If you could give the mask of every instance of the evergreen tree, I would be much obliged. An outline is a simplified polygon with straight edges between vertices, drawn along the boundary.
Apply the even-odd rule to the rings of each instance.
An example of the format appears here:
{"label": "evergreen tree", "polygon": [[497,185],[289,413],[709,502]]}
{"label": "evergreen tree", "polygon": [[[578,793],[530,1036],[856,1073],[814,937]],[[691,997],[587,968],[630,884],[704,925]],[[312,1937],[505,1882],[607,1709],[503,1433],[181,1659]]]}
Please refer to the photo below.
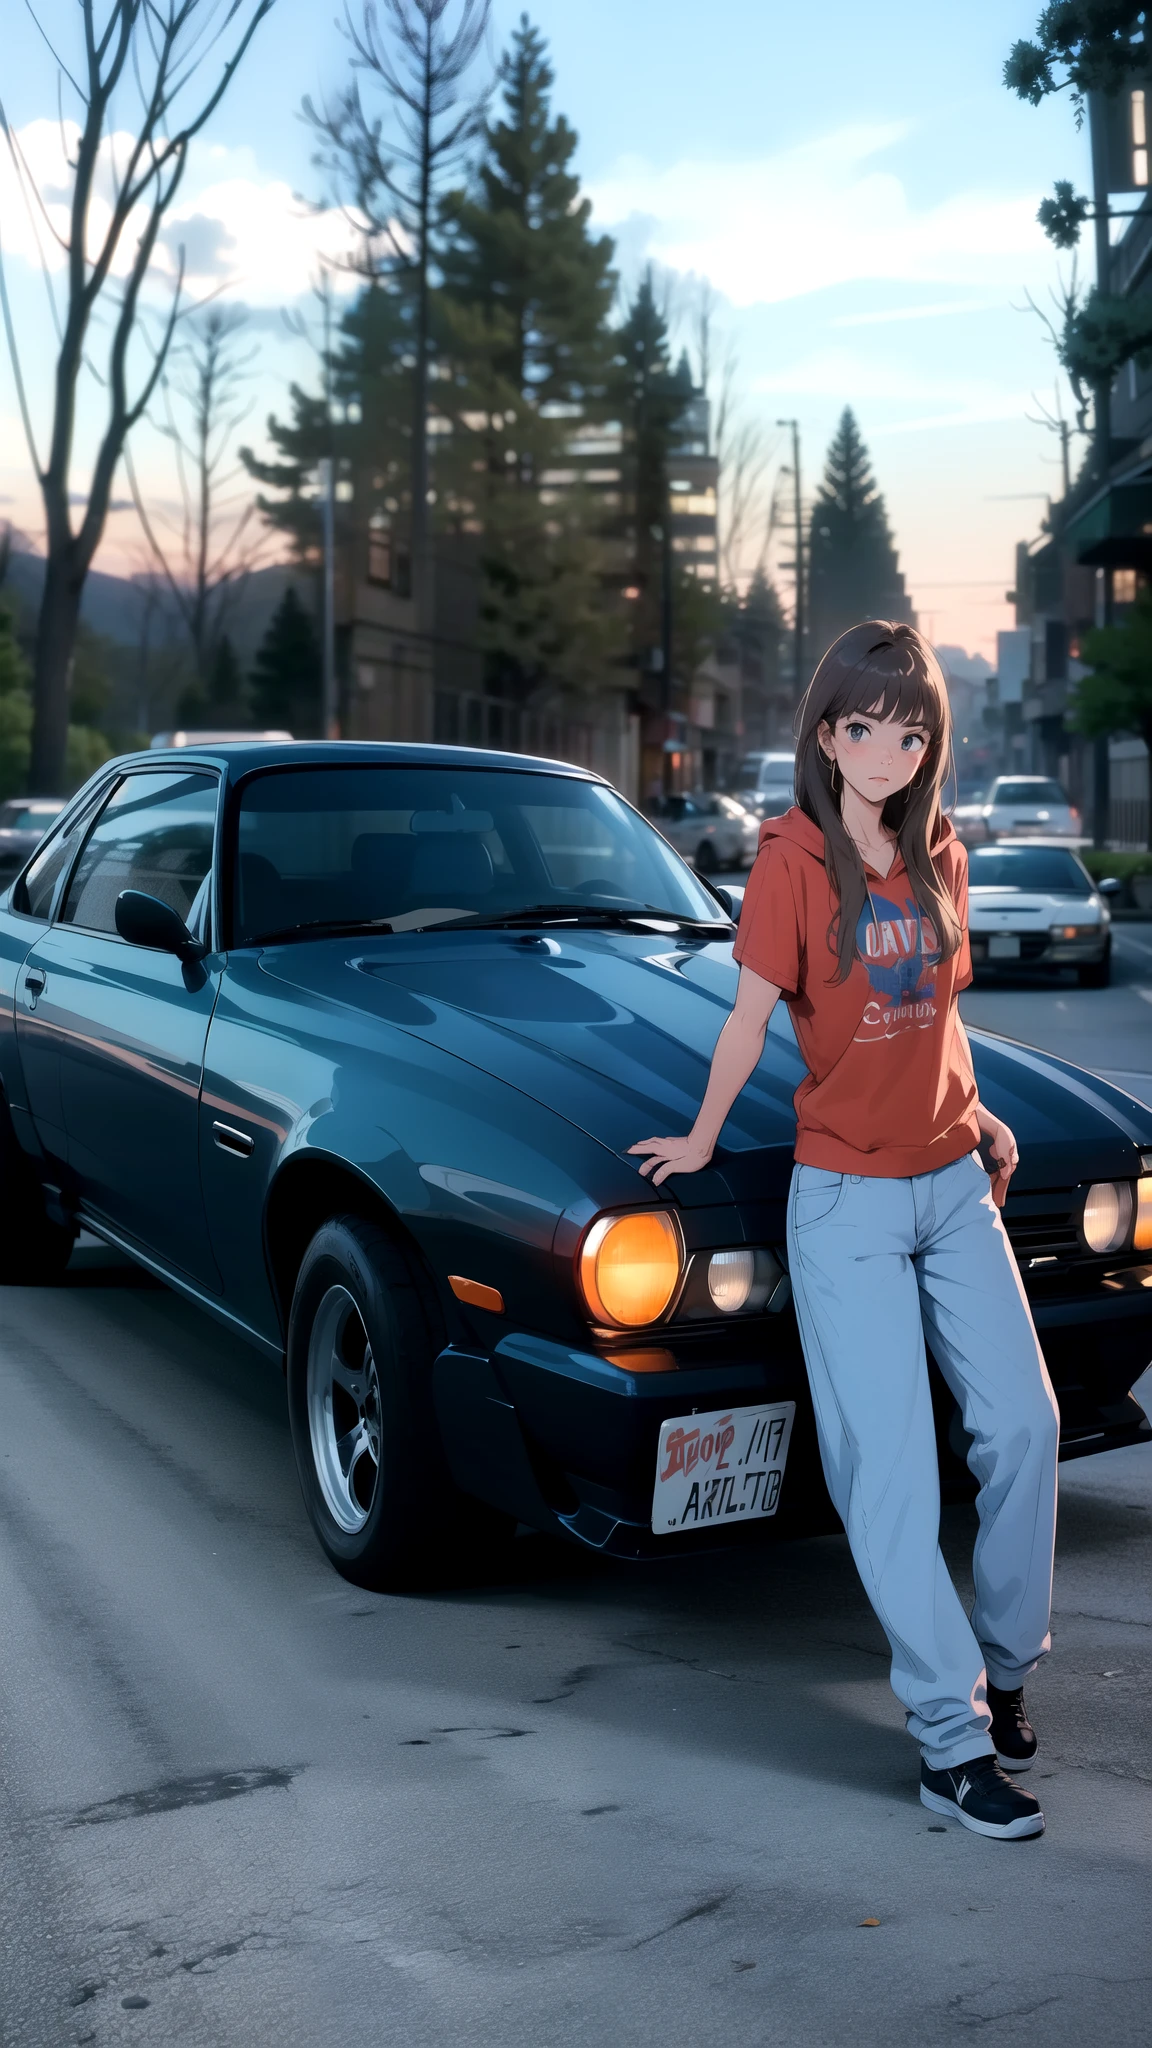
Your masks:
{"label": "evergreen tree", "polygon": [[25,788],[30,758],[33,715],[29,685],[31,671],[18,642],[13,612],[0,600],[0,799],[14,794]]}
{"label": "evergreen tree", "polygon": [[617,337],[617,394],[624,426],[632,581],[639,594],[633,608],[633,639],[636,658],[643,669],[653,650],[662,646],[663,554],[662,529],[668,514],[669,459],[679,421],[692,395],[692,379],[686,356],[672,368],[667,322],[657,302],[652,277],[647,271]]}
{"label": "evergreen tree", "polygon": [[839,634],[865,618],[911,619],[884,503],[872,475],[870,459],[851,408],[845,407],[827,455],[824,476],[816,494],[811,517],[809,552],[809,625],[812,657],[818,659]]}
{"label": "evergreen tree", "polygon": [[590,206],[569,166],[578,139],[565,120],[550,113],[553,76],[543,39],[523,16],[501,67],[504,117],[485,125],[482,162],[471,190],[455,194],[445,214],[450,233],[438,310],[443,355],[453,367],[436,392],[440,410],[450,415],[451,433],[443,437],[436,470],[442,521],[479,535],[481,636],[491,686],[522,700],[547,687],[587,688],[598,682],[620,646],[621,624],[604,600],[605,550],[602,502],[572,479],[571,421],[605,411],[613,367],[608,317],[614,286],[611,241],[589,234]]}
{"label": "evergreen tree", "polygon": [[319,736],[322,722],[322,669],[320,645],[314,622],[290,584],[268,626],[254,661],[251,686],[252,706],[258,726],[287,729],[297,737]]}
{"label": "evergreen tree", "polygon": [[393,560],[407,560],[410,532],[410,470],[412,307],[407,297],[386,280],[369,284],[343,316],[337,340],[323,366],[330,398],[290,386],[291,417],[285,421],[270,415],[266,427],[277,456],[260,462],[249,447],[240,451],[246,470],[272,494],[258,496],[258,507],[267,521],[289,537],[296,560],[311,567],[320,564],[321,511],[314,487],[320,459],[334,458],[343,490],[335,505],[337,549],[345,559],[366,547],[368,530],[374,523],[394,533]]}
{"label": "evergreen tree", "polygon": [[177,718],[181,724],[192,728],[208,726],[230,730],[248,727],[250,719],[242,670],[230,637],[223,633],[211,654],[206,685],[194,681],[182,694],[177,705]]}
{"label": "evergreen tree", "polygon": [[615,283],[612,241],[589,233],[590,206],[570,165],[579,139],[562,115],[552,118],[550,97],[554,79],[544,39],[523,14],[500,68],[505,117],[485,126],[483,158],[473,192],[455,195],[445,213],[452,235],[443,260],[445,310],[451,333],[452,313],[463,310],[475,324],[469,338],[482,340],[492,376],[533,407],[576,404],[585,409],[603,395],[611,364],[608,324]]}

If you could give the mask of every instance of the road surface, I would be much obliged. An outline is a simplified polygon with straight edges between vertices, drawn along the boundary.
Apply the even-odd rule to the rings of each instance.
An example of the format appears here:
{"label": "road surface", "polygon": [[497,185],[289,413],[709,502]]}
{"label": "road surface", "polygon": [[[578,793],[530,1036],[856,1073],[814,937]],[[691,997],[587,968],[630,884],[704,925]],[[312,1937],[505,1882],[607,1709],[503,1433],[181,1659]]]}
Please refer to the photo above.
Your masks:
{"label": "road surface", "polygon": [[[917,1758],[887,1684],[884,1644],[839,1537],[630,1570],[524,1535],[505,1579],[408,1599],[365,1595],[332,1572],[312,1540],[299,1498],[279,1377],[205,1318],[97,1248],[80,1249],[64,1288],[0,1290],[0,1801],[0,2039],[12,2048],[88,2043],[217,2048],[402,2048],[675,2048],[691,2043],[874,2045],[1147,2043],[1152,1919],[1152,1449],[1129,1450],[1063,1467],[1053,1656],[1028,1689],[1043,1748],[1032,1778],[1050,1822],[1042,1841],[994,1844],[937,1821],[917,1803]],[[1152,926],[1121,930],[1118,986],[1103,992],[1006,987],[965,997],[967,1017],[1108,1069],[1152,1102]],[[970,1510],[947,1511],[944,1543],[962,1582],[974,1527]]]}

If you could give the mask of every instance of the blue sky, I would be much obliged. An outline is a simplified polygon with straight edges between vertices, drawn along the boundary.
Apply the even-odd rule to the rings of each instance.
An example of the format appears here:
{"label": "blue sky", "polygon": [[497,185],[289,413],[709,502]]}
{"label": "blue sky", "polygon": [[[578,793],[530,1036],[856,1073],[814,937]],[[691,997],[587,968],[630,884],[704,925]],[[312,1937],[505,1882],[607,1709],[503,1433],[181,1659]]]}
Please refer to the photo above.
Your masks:
{"label": "blue sky", "polygon": [[[1039,0],[967,0],[963,10],[934,0],[883,0],[871,8],[828,0],[817,10],[765,1],[537,0],[531,17],[549,38],[557,76],[555,100],[580,133],[579,167],[601,225],[617,234],[626,279],[652,258],[674,275],[709,279],[720,296],[719,322],[737,352],[743,405],[773,441],[777,416],[798,415],[811,479],[844,403],[855,406],[884,489],[913,598],[934,638],[992,652],[996,627],[1007,624],[1015,538],[1033,531],[1055,477],[1053,439],[1025,419],[1033,394],[1052,403],[1055,362],[1039,321],[1023,308],[1026,290],[1042,301],[1056,278],[1056,260],[1034,223],[1036,204],[1058,175],[1085,181],[1085,145],[1064,102],[1033,111],[1004,92],[999,73],[1011,40],[1032,30]],[[316,251],[338,228],[300,213],[291,195],[316,190],[300,97],[340,84],[345,58],[329,0],[279,0],[192,163],[180,211],[223,222],[225,235],[202,231],[204,284],[228,275],[232,294],[263,310],[252,428],[309,366],[274,317],[279,302],[305,303]],[[55,71],[25,10],[8,0],[0,73],[7,114],[48,169],[54,147]],[[43,294],[24,227],[0,178],[0,223],[36,414],[46,421],[50,356]],[[34,533],[37,510],[7,366],[0,362],[0,499]],[[130,513],[112,520],[104,556],[110,568],[142,560]],[[157,497],[172,490],[162,443],[142,437],[138,461]],[[46,0],[44,16],[67,49],[80,16],[74,0]],[[78,447],[82,468],[100,393],[88,390]],[[497,0],[494,41],[499,45],[521,10]]]}

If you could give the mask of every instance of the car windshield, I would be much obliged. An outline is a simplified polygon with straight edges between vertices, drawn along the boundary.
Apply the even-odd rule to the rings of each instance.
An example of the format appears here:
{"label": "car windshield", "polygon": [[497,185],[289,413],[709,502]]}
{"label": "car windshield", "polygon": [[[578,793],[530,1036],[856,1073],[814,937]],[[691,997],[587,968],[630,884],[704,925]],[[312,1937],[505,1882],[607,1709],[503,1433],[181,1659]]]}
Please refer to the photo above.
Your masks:
{"label": "car windshield", "polygon": [[493,923],[580,915],[606,924],[631,916],[660,916],[724,926],[723,909],[666,843],[610,787],[557,773],[438,766],[297,767],[262,773],[242,785],[234,875],[234,944],[330,927],[351,929],[378,924],[400,932],[456,921]]}
{"label": "car windshield", "polygon": [[1058,847],[999,847],[970,849],[969,864],[970,887],[1044,892],[1079,897],[1090,896],[1093,886],[1089,876],[1072,853]]}
{"label": "car windshield", "polygon": [[1054,780],[1030,779],[1000,781],[992,789],[990,800],[994,805],[1014,805],[1018,806],[1039,805],[1051,805],[1066,806],[1069,800],[1061,785]]}

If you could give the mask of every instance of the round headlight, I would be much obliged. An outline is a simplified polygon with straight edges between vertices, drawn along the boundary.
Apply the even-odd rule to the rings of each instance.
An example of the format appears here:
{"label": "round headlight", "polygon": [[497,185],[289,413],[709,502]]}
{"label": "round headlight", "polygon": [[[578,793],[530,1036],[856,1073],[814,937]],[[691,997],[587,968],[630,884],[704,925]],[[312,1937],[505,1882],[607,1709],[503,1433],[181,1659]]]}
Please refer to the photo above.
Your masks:
{"label": "round headlight", "polygon": [[1124,1246],[1132,1219],[1133,1201],[1131,1184],[1127,1182],[1094,1184],[1089,1188],[1085,1201],[1082,1223],[1084,1238],[1090,1249],[1101,1254],[1114,1252]]}
{"label": "round headlight", "polygon": [[624,1327],[638,1327],[658,1321],[671,1303],[681,1276],[680,1236],[670,1215],[664,1212],[649,1211],[600,1219],[589,1232],[580,1255],[580,1282],[587,1305],[596,1321]]}
{"label": "round headlight", "polygon": [[750,1294],[755,1274],[755,1256],[751,1249],[739,1249],[714,1253],[710,1258],[707,1271],[708,1290],[715,1307],[723,1313],[734,1313],[743,1308]]}

